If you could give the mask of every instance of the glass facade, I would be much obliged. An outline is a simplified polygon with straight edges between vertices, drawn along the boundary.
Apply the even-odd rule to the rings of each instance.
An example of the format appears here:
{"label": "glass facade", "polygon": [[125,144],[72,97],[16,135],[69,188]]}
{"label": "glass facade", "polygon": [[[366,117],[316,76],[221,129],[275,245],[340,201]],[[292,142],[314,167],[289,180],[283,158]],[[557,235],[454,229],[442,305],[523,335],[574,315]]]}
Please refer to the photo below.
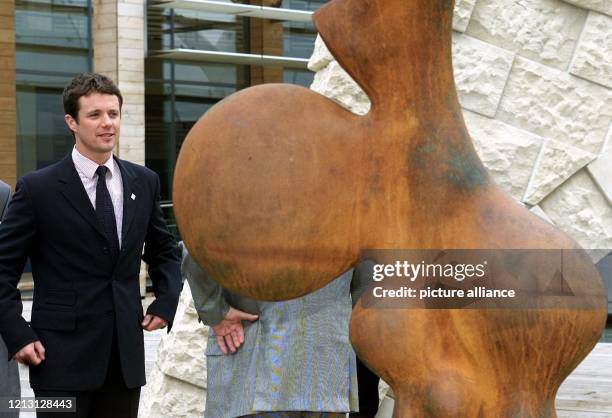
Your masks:
{"label": "glass facade", "polygon": [[92,61],[91,12],[91,4],[89,0],[17,0],[15,4],[16,56],[17,150],[17,173],[18,177],[28,172],[48,165],[61,159],[72,148],[73,140],[63,121],[63,108],[61,95],[63,88],[76,73],[91,70]]}
{"label": "glass facade", "polygon": [[[171,201],[172,177],[178,151],[187,133],[196,122],[211,106],[232,93],[260,82],[261,74],[255,72],[257,66],[179,61],[149,57],[145,63],[145,93],[146,165],[156,171],[160,176],[162,188],[162,200]],[[267,48],[266,54],[308,59],[312,53],[316,34],[312,23],[287,21],[274,23],[273,33],[279,34],[266,39],[256,34],[262,19],[202,11],[171,9],[160,9],[149,7],[147,15],[147,43],[149,52],[179,48],[234,53],[263,53],[258,48]],[[280,75],[276,81],[310,86],[314,75],[307,70],[290,69],[273,69]],[[284,0],[280,7],[289,9],[315,11],[327,1]]]}

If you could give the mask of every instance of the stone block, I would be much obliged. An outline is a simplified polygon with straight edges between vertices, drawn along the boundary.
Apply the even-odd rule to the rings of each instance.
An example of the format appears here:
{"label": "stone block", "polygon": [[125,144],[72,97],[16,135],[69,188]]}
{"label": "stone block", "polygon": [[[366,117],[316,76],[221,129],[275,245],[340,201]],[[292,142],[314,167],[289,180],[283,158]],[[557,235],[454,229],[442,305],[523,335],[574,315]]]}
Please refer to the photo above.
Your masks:
{"label": "stone block", "polygon": [[[13,58],[15,55],[15,43],[14,38],[12,41],[8,42],[4,41],[0,41],[0,57],[5,58]],[[0,67],[0,70],[5,70],[4,68]]]}
{"label": "stone block", "polygon": [[540,206],[558,227],[564,231],[586,249],[612,249],[612,208],[608,203],[585,170],[581,170],[541,202]]}
{"label": "stone block", "polygon": [[[6,97],[15,96],[16,86],[15,88],[14,76],[11,83],[4,83],[0,82],[0,97],[2,96]],[[15,74],[15,70],[8,70],[11,74]],[[5,73],[8,71],[1,71]]]}
{"label": "stone block", "polygon": [[117,36],[117,32],[116,28],[109,28],[107,29],[102,29],[96,30],[93,34],[94,38],[94,42],[96,45],[101,44],[107,44],[116,42]]}
{"label": "stone block", "polygon": [[124,58],[118,61],[118,69],[121,71],[138,71],[142,72],[142,76],[144,79],[144,60],[140,59],[134,59]]}
{"label": "stone block", "polygon": [[206,391],[198,387],[166,375],[156,366],[149,376],[147,384],[143,389],[141,404],[138,415],[139,418],[199,418],[203,417],[206,397]]}
{"label": "stone block", "polygon": [[[139,137],[135,135],[126,136],[128,135],[123,135],[121,137],[121,149],[144,149],[145,145],[145,141],[143,137]],[[135,133],[142,132],[144,135],[144,130],[142,130],[140,126],[136,126],[131,133]],[[123,127],[122,128],[122,134],[123,134]],[[130,125],[125,125],[128,126]]]}
{"label": "stone block", "polygon": [[367,113],[371,106],[369,99],[365,93],[336,61],[332,61],[324,68],[317,72],[310,88],[315,91],[329,98],[354,113],[362,115]]}
{"label": "stone block", "polygon": [[[127,160],[132,161],[139,161],[144,154],[145,147],[130,143],[132,141],[139,141],[138,137],[130,137],[122,136],[120,144],[118,149],[120,157]],[[144,136],[144,129],[142,132],[142,136]]]}
{"label": "stone block", "polygon": [[[144,47],[145,43],[143,38],[137,39],[130,39],[123,37],[120,33],[119,38],[118,46],[121,48],[134,49],[139,49],[143,51],[140,55],[139,59],[142,60],[144,57]],[[123,56],[122,59],[126,59]]]}
{"label": "stone block", "polygon": [[[135,111],[131,113],[122,112],[122,134],[123,132],[123,127],[139,128],[139,130],[134,129],[130,131],[130,134],[134,134],[144,128],[145,121],[145,117],[144,112],[137,112]],[[144,147],[144,139],[141,139],[143,145]]]}
{"label": "stone block", "polygon": [[121,29],[133,29],[144,30],[144,21],[143,17],[123,16],[119,16],[117,20],[120,22]]}
{"label": "stone block", "polygon": [[612,149],[612,122],[609,127],[607,136],[603,147],[602,148],[602,153],[607,151],[608,150]]}
{"label": "stone block", "polygon": [[[122,117],[126,117],[128,123],[133,124],[140,125],[144,124],[145,107],[144,104],[144,97],[138,96],[141,100],[139,102],[133,101],[128,101],[124,99],[124,104],[122,110]],[[134,118],[139,118],[135,122]],[[132,98],[135,96],[131,96]]]}
{"label": "stone block", "polygon": [[[131,125],[127,119],[125,125],[122,124],[121,131],[121,139],[126,142],[126,145],[129,145],[139,137],[144,135],[144,125]],[[138,140],[142,142],[142,138]]]}
{"label": "stone block", "polygon": [[16,164],[15,163],[16,157],[16,153],[13,151],[9,151],[9,152],[2,150],[0,150],[0,165],[7,166]]}
{"label": "stone block", "polygon": [[595,155],[560,142],[553,140],[546,140],[540,154],[523,201],[531,205],[535,205],[552,192],[561,184],[594,159]]}
{"label": "stone block", "polygon": [[142,48],[131,48],[123,47],[120,43],[118,46],[118,55],[120,59],[126,58],[131,59],[144,59],[144,49]]}
{"label": "stone block", "polygon": [[145,96],[140,94],[124,93],[122,90],[122,94],[124,99],[124,103],[135,104],[144,104],[145,100]]}
{"label": "stone block", "polygon": [[501,101],[497,117],[510,124],[533,132],[544,137],[555,139],[596,154],[600,152],[612,118],[612,91],[604,87],[575,77],[517,56]]}
{"label": "stone block", "polygon": [[386,396],[387,397],[384,397],[380,404],[376,415],[375,418],[392,418],[393,414],[394,406],[394,399],[390,397]]}
{"label": "stone block", "polygon": [[571,66],[570,72],[575,75],[603,85],[612,89],[612,17],[593,12],[588,17]]}
{"label": "stone block", "polygon": [[134,4],[122,2],[121,1],[117,3],[117,12],[118,16],[122,16],[137,17],[144,18],[145,12],[144,5],[140,4]]}
{"label": "stone block", "polygon": [[9,56],[11,57],[0,57],[0,68],[4,69],[5,70],[15,70],[16,66],[15,57],[13,56]]}
{"label": "stone block", "polygon": [[606,14],[612,17],[612,1],[608,0],[562,0],[564,1],[586,9],[592,10]]}
{"label": "stone block", "polygon": [[587,166],[587,170],[593,180],[597,185],[612,207],[612,149],[611,149],[601,155]]}
{"label": "stone block", "polygon": [[[94,68],[96,72],[109,76],[111,79],[116,80],[117,68],[117,63],[115,59],[111,59],[105,58],[101,59],[98,57],[94,57]],[[122,92],[123,94],[123,89]]]}
{"label": "stone block", "polygon": [[126,83],[121,85],[120,88],[122,94],[137,94],[144,95],[145,91],[144,81],[139,83]]}
{"label": "stone block", "polygon": [[2,134],[0,137],[0,151],[7,153],[17,153],[16,134],[16,128],[15,124],[11,124],[7,125],[5,124],[0,126],[0,131]]}
{"label": "stone block", "polygon": [[11,108],[13,109],[3,109],[0,113],[0,125],[4,125],[5,126],[10,125],[14,125],[15,123],[16,117],[16,113],[15,108]]}
{"label": "stone block", "polygon": [[387,382],[382,379],[379,380],[378,388],[378,392],[379,400],[384,398],[387,397],[394,399],[394,395],[393,391]]}
{"label": "stone block", "polygon": [[161,339],[159,347],[157,364],[164,374],[189,383],[203,389],[206,388],[206,380],[207,376],[206,369],[205,351],[208,337],[208,327],[199,323],[197,313],[194,307],[189,286],[186,282],[182,291],[173,326],[172,331]]}
{"label": "stone block", "polygon": [[[6,14],[6,15],[0,12],[0,27],[3,31],[10,30],[14,30],[14,16],[11,14]],[[1,37],[0,35],[0,39],[5,39]]]}
{"label": "stone block", "polygon": [[117,14],[113,11],[109,13],[104,13],[100,12],[95,14],[94,19],[94,32],[101,29],[117,28]]}
{"label": "stone block", "polygon": [[478,0],[466,32],[467,34],[493,44],[516,52],[522,56],[562,70],[566,70],[572,55],[586,18],[587,11],[557,0],[526,0],[520,1]]}
{"label": "stone block", "polygon": [[107,58],[117,59],[118,53],[115,42],[104,42],[106,43],[99,42],[101,43],[96,43],[94,53],[94,59],[100,58],[109,59]]}
{"label": "stone block", "polygon": [[331,54],[320,35],[317,35],[315,42],[314,50],[309,60],[308,65],[309,70],[315,72],[319,71],[327,66],[334,58]]}
{"label": "stone block", "polygon": [[453,22],[453,30],[460,32],[465,32],[471,17],[474,7],[476,3],[476,0],[456,0],[454,9]]}
{"label": "stone block", "polygon": [[494,118],[514,59],[514,53],[505,50],[464,35],[455,35],[453,39],[453,59],[454,75],[460,102],[463,108]]}
{"label": "stone block", "polygon": [[528,132],[489,118],[465,111],[464,116],[468,130],[481,160],[487,168],[496,183],[518,201],[522,199],[527,187],[539,153],[543,143],[543,138]]}
{"label": "stone block", "polygon": [[[145,149],[141,147],[131,147],[128,142],[124,147],[120,141],[118,148],[118,156],[122,159],[132,162],[136,164],[145,165]],[[122,138],[122,141],[126,140],[128,138]],[[141,135],[144,136],[144,130]]]}
{"label": "stone block", "polygon": [[132,29],[123,27],[119,28],[119,41],[123,43],[123,40],[140,40],[144,43],[145,35],[144,25],[143,27],[134,28]]}
{"label": "stone block", "polygon": [[550,218],[542,209],[539,205],[536,205],[531,208],[530,207],[530,211],[538,216],[543,219],[552,224],[554,224]]}

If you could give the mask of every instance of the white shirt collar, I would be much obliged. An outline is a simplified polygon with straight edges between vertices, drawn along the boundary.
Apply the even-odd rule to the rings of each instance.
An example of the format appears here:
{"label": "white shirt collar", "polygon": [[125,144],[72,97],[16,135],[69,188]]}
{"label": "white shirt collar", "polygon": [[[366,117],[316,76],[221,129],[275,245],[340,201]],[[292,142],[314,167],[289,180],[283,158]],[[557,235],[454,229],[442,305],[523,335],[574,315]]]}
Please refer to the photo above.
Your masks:
{"label": "white shirt collar", "polygon": [[[96,174],[96,171],[99,165],[97,162],[91,160],[80,153],[74,145],[72,153],[72,159],[78,171],[88,178],[93,179]],[[109,169],[111,179],[113,177],[116,166],[114,159],[111,154],[111,156],[103,165]]]}

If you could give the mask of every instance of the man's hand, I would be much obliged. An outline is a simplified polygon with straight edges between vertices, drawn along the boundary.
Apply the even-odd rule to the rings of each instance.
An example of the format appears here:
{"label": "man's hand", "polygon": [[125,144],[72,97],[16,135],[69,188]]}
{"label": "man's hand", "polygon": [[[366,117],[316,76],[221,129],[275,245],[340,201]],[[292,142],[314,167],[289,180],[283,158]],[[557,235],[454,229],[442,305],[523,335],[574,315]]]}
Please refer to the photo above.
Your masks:
{"label": "man's hand", "polygon": [[23,347],[15,354],[13,358],[18,362],[27,365],[31,365],[36,366],[45,360],[45,349],[40,341],[36,341]]}
{"label": "man's hand", "polygon": [[217,342],[223,354],[235,353],[240,346],[244,343],[244,331],[242,323],[242,320],[253,321],[257,320],[258,316],[241,311],[230,307],[230,308],[223,320],[216,325],[212,327],[216,335]]}
{"label": "man's hand", "polygon": [[144,318],[141,324],[143,328],[148,331],[152,331],[163,328],[167,326],[167,321],[160,317],[159,316],[147,314]]}

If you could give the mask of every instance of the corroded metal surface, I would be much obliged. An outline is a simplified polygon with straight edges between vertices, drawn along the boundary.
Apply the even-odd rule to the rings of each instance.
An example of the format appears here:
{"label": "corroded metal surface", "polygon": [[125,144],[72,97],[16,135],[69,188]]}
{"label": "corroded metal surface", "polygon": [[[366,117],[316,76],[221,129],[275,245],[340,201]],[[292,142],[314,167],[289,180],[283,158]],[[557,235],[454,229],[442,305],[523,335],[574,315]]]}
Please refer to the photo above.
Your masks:
{"label": "corroded metal surface", "polygon": [[[464,124],[454,85],[451,58],[452,0],[335,0],[315,14],[315,24],[333,55],[370,97],[373,106],[367,115],[357,116],[306,88],[284,85],[264,85],[242,91],[217,104],[194,126],[182,148],[175,173],[175,210],[181,233],[195,259],[226,288],[262,300],[282,300],[306,294],[322,286],[357,262],[362,248],[434,249],[577,248],[572,239],[524,209],[494,185],[477,156]],[[378,309],[357,304],[351,322],[351,340],[363,361],[391,384],[397,396],[395,417],[554,417],[554,397],[558,386],[595,345],[606,318],[606,303],[600,278],[589,260],[578,261],[580,273],[566,278],[583,307],[564,305],[537,310]]]}

